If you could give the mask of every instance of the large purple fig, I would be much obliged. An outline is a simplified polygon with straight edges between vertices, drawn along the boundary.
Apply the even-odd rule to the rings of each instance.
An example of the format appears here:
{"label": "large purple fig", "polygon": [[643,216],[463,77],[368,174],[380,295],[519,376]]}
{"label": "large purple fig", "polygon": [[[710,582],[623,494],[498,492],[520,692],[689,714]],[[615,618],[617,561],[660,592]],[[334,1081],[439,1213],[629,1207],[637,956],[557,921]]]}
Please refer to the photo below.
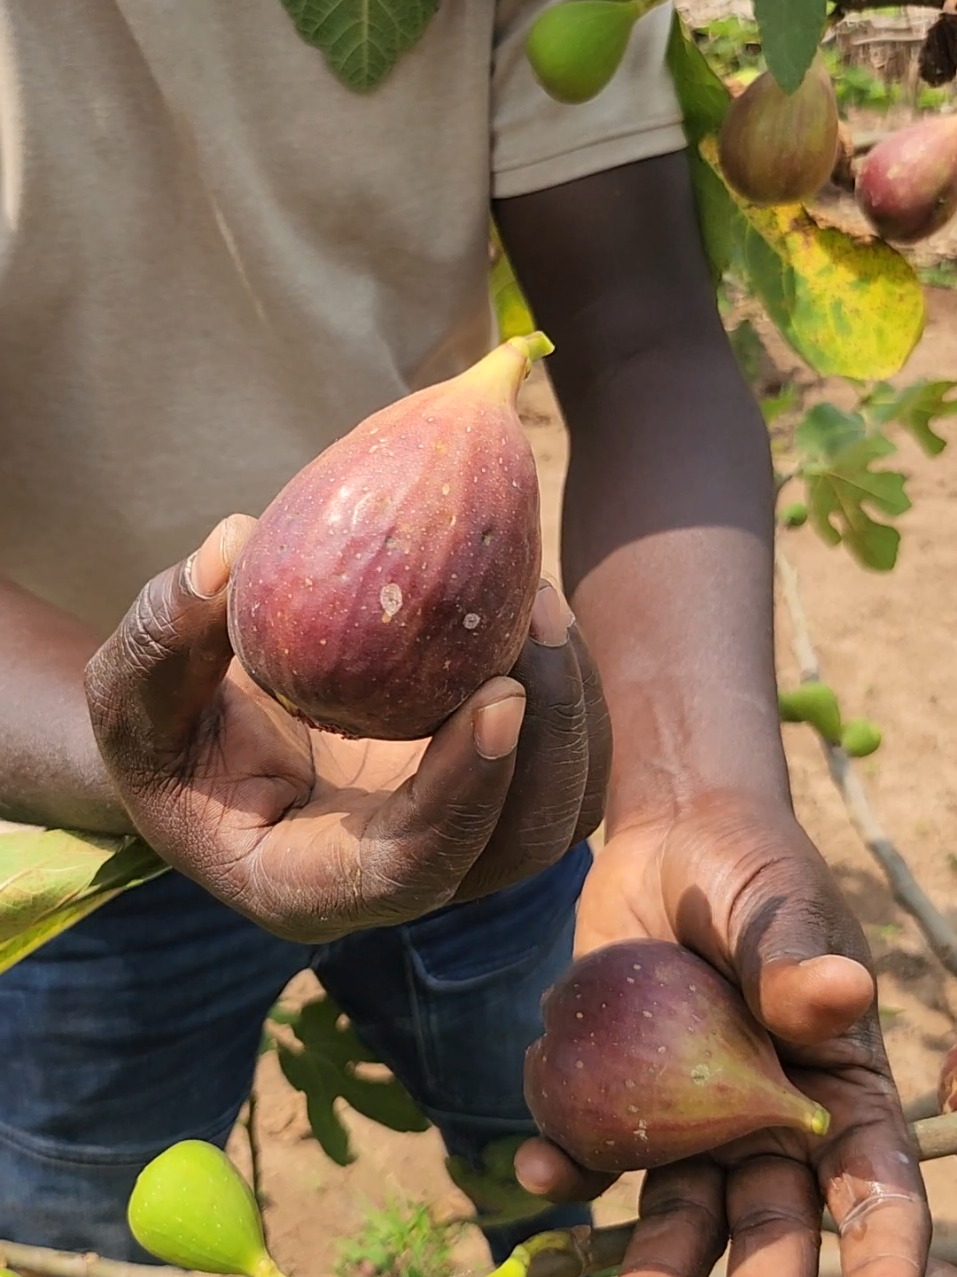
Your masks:
{"label": "large purple fig", "polygon": [[790,96],[782,90],[770,72],[763,72],[730,102],[719,136],[719,158],[726,181],[736,192],[751,203],[764,206],[812,199],[829,180],[838,157],[839,119],[836,97],[829,73],[819,57],[813,63],[798,89]]}
{"label": "large purple fig", "polygon": [[235,653],[252,679],[292,712],[317,726],[351,737],[412,740],[428,736],[485,681],[512,669],[527,635],[541,564],[540,504],[536,465],[516,410],[517,393],[534,359],[552,350],[542,333],[508,340],[460,376],[415,393],[369,417],[295,476],[264,512],[232,571],[229,593],[229,633]]}
{"label": "large purple fig", "polygon": [[701,958],[677,944],[637,939],[607,946],[577,960],[543,1000],[545,1034],[527,1050],[524,1095],[541,1132],[586,1168],[615,1174],[654,1167],[711,1150],[764,1128],[788,1127],[822,1135],[830,1124],[827,1111],[794,1088],[784,1075],[769,1035],[756,1023],[739,993]]}
{"label": "large purple fig", "polygon": [[861,164],[856,181],[856,197],[859,207],[882,238],[895,243],[914,243],[936,232],[957,213],[957,116],[930,118],[895,132],[874,147]]}

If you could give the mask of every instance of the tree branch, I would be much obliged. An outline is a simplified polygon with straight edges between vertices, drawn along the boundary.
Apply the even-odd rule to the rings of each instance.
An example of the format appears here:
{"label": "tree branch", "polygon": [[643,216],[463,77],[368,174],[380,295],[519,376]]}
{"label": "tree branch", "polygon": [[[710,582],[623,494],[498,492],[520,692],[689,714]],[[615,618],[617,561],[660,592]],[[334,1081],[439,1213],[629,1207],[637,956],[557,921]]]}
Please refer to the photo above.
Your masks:
{"label": "tree branch", "polygon": [[[915,879],[899,850],[880,824],[852,760],[839,745],[834,745],[818,735],[831,777],[842,798],[849,818],[871,855],[883,871],[896,903],[915,920],[937,958],[950,974],[957,976],[957,933],[933,904]],[[811,639],[807,617],[801,597],[797,572],[779,547],[776,553],[776,565],[793,628],[792,647],[800,668],[802,681],[819,680],[822,675]]]}

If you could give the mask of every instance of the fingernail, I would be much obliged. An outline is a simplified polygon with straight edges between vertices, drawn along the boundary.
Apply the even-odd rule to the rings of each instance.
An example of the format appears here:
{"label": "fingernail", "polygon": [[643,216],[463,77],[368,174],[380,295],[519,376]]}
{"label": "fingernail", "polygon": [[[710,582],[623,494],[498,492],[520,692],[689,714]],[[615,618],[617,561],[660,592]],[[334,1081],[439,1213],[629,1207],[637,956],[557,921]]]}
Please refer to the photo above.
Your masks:
{"label": "fingernail", "polygon": [[477,750],[481,756],[489,760],[494,760],[504,757],[514,750],[517,744],[525,709],[525,696],[516,694],[475,710],[473,717],[473,736]]}
{"label": "fingernail", "polygon": [[539,589],[533,609],[530,627],[531,637],[540,644],[551,647],[561,647],[567,640],[568,629],[572,619],[572,614],[560,591],[548,581],[543,581]]}
{"label": "fingernail", "polygon": [[215,527],[202,544],[187,561],[185,576],[188,587],[193,594],[202,599],[211,599],[220,593],[226,586],[229,574],[223,551],[224,538],[228,520],[223,520]]}

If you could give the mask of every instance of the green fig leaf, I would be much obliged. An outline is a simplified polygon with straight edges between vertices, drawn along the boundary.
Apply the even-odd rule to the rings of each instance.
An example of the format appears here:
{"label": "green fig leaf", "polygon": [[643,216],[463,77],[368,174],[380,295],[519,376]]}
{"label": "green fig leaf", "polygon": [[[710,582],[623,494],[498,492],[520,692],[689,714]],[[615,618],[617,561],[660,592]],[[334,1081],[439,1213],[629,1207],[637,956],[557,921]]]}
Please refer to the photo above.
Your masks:
{"label": "green fig leaf", "polygon": [[948,441],[931,429],[931,424],[938,420],[957,416],[957,398],[947,398],[957,387],[957,382],[950,380],[916,381],[900,390],[883,381],[872,389],[864,401],[864,408],[879,426],[895,422],[909,432],[927,456],[938,456],[946,447]]}
{"label": "green fig leaf", "polygon": [[324,53],[329,66],[346,86],[359,93],[370,92],[386,79],[401,55],[419,41],[438,9],[440,0],[281,0],[301,37]]}
{"label": "green fig leaf", "polygon": [[290,1084],[305,1094],[309,1120],[315,1137],[329,1157],[342,1166],[355,1159],[348,1134],[335,1108],[336,1101],[341,1098],[358,1113],[390,1129],[401,1132],[423,1132],[431,1126],[400,1081],[392,1076],[380,1080],[357,1075],[356,1064],[376,1062],[376,1057],[359,1039],[350,1024],[344,1023],[341,1011],[333,1000],[327,996],[307,1003],[289,1024],[302,1047],[295,1051],[283,1045],[278,1046],[280,1067]]}
{"label": "green fig leaf", "polygon": [[821,41],[826,19],[826,0],[754,0],[754,15],[758,24],[764,56],[769,69],[780,86],[787,93],[793,93],[801,84]]}
{"label": "green fig leaf", "polygon": [[898,472],[872,469],[875,462],[896,452],[893,444],[880,433],[868,434],[860,414],[845,414],[828,403],[812,408],[798,429],[794,440],[806,459],[800,467],[805,482],[809,520],[828,545],[844,544],[859,563],[875,571],[890,571],[896,564],[900,539],[897,529],[874,518],[865,506],[893,519],[910,510],[911,503],[905,492],[906,477]]}
{"label": "green fig leaf", "polygon": [[497,1226],[535,1217],[551,1207],[543,1198],[525,1190],[516,1179],[513,1162],[518,1148],[528,1139],[525,1135],[507,1136],[493,1142],[483,1150],[483,1166],[478,1170],[459,1156],[448,1156],[445,1162],[446,1170],[453,1182],[475,1205],[477,1212],[471,1222],[481,1222],[484,1227]]}
{"label": "green fig leaf", "polygon": [[0,834],[0,972],[5,971],[49,940],[75,924],[121,892],[157,877],[169,869],[144,842],[134,837],[106,838],[60,830],[29,828]]}
{"label": "green fig leaf", "polygon": [[719,130],[730,101],[729,93],[689,34],[679,15],[675,14],[672,22],[667,55],[667,60],[683,115],[684,127],[690,148],[688,154],[700,228],[713,279],[716,284],[722,279],[732,260],[734,243],[745,231],[739,210],[720,175],[705,162],[697,150],[697,144],[706,136]]}
{"label": "green fig leaf", "polygon": [[[822,376],[837,375],[856,381],[891,377],[903,366],[923,332],[926,315],[923,289],[912,267],[894,248],[874,238],[860,239],[838,229],[819,225],[800,204],[758,207],[732,194],[745,228],[737,247],[739,267],[782,335],[810,366]],[[715,138],[709,135],[700,142],[699,151],[715,172],[721,174]]]}

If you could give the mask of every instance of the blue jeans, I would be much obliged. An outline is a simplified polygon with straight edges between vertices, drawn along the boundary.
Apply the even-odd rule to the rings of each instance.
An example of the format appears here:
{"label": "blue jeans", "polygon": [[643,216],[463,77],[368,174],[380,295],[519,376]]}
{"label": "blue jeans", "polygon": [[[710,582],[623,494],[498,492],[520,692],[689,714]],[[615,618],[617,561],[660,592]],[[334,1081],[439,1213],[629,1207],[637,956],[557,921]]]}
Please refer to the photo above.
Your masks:
{"label": "blue jeans", "polygon": [[[480,1165],[484,1144],[504,1135],[535,1130],[523,1099],[522,1072],[525,1047],[541,1032],[540,997],[570,960],[576,903],[592,856],[582,843],[549,870],[481,901],[448,907],[410,924],[361,933],[316,949],[281,940],[236,915],[189,881],[173,873],[120,897],[0,977],[0,1238],[73,1250],[93,1250],[116,1259],[149,1261],[126,1229],[125,1206],[138,1171],[166,1146],[190,1136],[223,1145],[251,1088],[263,1018],[289,979],[310,966],[371,1049],[393,1070],[441,1133],[449,1151]],[[486,1230],[496,1263],[531,1233],[588,1220],[586,1206],[553,1208],[529,1222]]]}

